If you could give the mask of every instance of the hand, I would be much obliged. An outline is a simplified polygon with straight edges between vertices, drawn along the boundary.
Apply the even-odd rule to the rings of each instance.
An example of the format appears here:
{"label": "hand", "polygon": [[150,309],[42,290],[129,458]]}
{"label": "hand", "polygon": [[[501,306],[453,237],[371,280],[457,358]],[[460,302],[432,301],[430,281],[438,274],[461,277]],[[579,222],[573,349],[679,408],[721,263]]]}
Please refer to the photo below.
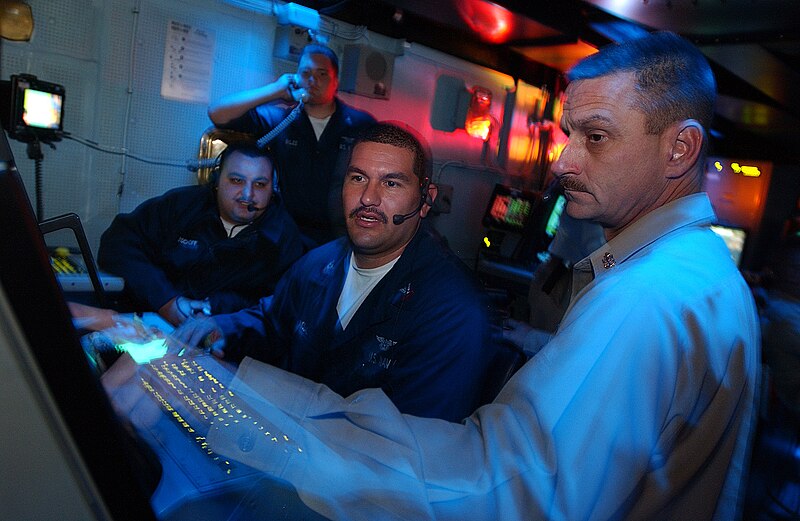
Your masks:
{"label": "hand", "polygon": [[188,317],[192,317],[200,315],[211,316],[211,305],[209,299],[199,300],[194,300],[179,296],[176,299],[176,304],[180,312]]}
{"label": "hand", "polygon": [[162,317],[173,325],[178,326],[183,323],[186,319],[202,314],[207,316],[211,315],[211,308],[208,300],[195,300],[186,298],[181,296],[177,296],[169,301],[160,308],[158,312]]}
{"label": "hand", "polygon": [[544,346],[554,336],[551,332],[531,327],[526,323],[514,319],[508,318],[503,321],[503,339],[508,342],[524,350],[528,356],[532,356],[539,352]]}
{"label": "hand", "polygon": [[281,75],[276,82],[284,91],[283,99],[287,101],[302,101],[304,102],[308,100],[308,94],[305,89],[301,87],[296,74],[287,73]]}
{"label": "hand", "polygon": [[524,346],[525,340],[529,333],[533,331],[534,329],[525,323],[511,318],[506,318],[503,322],[503,339],[508,342],[516,346],[521,348]]}
{"label": "hand", "polygon": [[282,84],[284,89],[288,93],[284,97],[287,101],[304,102],[308,101],[308,94],[306,90],[301,87],[296,74],[286,73],[281,76],[278,81]]}
{"label": "hand", "polygon": [[88,330],[99,331],[107,329],[115,326],[119,319],[115,311],[108,309],[98,308],[74,302],[67,302],[68,307],[72,315],[74,324],[79,328]]}
{"label": "hand", "polygon": [[209,349],[211,353],[219,358],[224,358],[224,347],[225,341],[223,333],[213,317],[200,315],[188,319],[169,336],[169,347],[180,349],[197,347],[201,349]]}

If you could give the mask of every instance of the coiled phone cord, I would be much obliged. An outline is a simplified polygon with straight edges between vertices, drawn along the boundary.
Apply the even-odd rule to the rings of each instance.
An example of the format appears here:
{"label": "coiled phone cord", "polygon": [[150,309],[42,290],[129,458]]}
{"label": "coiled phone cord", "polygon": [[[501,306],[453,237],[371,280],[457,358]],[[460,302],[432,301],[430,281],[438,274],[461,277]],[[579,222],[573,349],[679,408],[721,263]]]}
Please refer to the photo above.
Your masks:
{"label": "coiled phone cord", "polygon": [[305,103],[301,100],[287,116],[270,131],[259,139],[256,144],[259,148],[263,148],[269,143],[281,132],[298,117]]}

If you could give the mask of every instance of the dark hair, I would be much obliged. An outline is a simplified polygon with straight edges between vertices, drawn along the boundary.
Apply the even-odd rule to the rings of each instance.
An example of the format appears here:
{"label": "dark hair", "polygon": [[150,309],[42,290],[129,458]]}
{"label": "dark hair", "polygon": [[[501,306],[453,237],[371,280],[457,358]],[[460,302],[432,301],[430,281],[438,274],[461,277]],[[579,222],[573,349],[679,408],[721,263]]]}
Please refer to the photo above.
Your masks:
{"label": "dark hair", "polygon": [[311,54],[320,54],[326,56],[330,61],[336,75],[338,78],[339,66],[338,57],[332,49],[322,44],[309,44],[304,47],[300,59]]}
{"label": "dark hair", "polygon": [[639,97],[638,107],[647,116],[647,133],[660,134],[669,124],[686,119],[695,119],[707,130],[712,122],[716,92],[716,83],[709,64],[699,49],[686,40],[671,32],[656,32],[642,37],[603,47],[599,52],[584,59],[572,68],[567,75],[570,81],[591,79],[621,72],[633,72],[636,78],[636,87]]}
{"label": "dark hair", "polygon": [[390,145],[411,151],[414,155],[414,173],[418,178],[422,187],[430,181],[431,168],[430,163],[430,155],[424,142],[417,132],[407,125],[393,122],[379,122],[365,129],[356,139],[353,148],[361,143],[370,142]]}
{"label": "dark hair", "polygon": [[265,157],[274,163],[273,155],[270,148],[268,147],[261,148],[257,146],[256,142],[247,140],[246,140],[228,142],[226,148],[219,154],[219,163],[220,167],[224,164],[228,157],[234,152],[239,152],[249,157]]}

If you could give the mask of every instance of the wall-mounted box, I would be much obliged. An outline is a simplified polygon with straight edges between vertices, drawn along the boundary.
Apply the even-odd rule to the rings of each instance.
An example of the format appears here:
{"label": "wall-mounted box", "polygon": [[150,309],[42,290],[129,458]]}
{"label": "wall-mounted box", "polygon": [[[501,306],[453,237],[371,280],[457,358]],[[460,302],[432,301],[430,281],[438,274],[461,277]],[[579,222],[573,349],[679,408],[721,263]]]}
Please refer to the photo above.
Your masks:
{"label": "wall-mounted box", "polygon": [[299,62],[303,49],[307,45],[314,41],[308,29],[302,27],[289,25],[280,25],[276,27],[273,51],[273,57],[296,62]]}
{"label": "wall-mounted box", "polygon": [[368,97],[382,99],[389,99],[391,90],[394,61],[394,55],[386,53],[365,45],[345,45],[341,67],[339,85],[340,90],[357,94]]}

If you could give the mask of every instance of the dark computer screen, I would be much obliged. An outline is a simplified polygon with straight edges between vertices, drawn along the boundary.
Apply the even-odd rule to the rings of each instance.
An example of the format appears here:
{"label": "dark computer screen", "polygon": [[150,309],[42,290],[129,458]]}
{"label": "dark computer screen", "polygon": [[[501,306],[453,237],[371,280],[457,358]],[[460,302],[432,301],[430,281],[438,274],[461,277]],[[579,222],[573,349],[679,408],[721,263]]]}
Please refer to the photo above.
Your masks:
{"label": "dark computer screen", "polygon": [[114,519],[155,519],[144,490],[140,469],[135,466],[137,448],[118,420],[99,381],[91,368],[82,348],[68,308],[50,265],[49,256],[21,178],[12,156],[5,132],[0,127],[0,223],[0,283],[28,344],[18,348],[27,350],[45,379],[48,393],[53,396],[60,413],[106,507]]}

